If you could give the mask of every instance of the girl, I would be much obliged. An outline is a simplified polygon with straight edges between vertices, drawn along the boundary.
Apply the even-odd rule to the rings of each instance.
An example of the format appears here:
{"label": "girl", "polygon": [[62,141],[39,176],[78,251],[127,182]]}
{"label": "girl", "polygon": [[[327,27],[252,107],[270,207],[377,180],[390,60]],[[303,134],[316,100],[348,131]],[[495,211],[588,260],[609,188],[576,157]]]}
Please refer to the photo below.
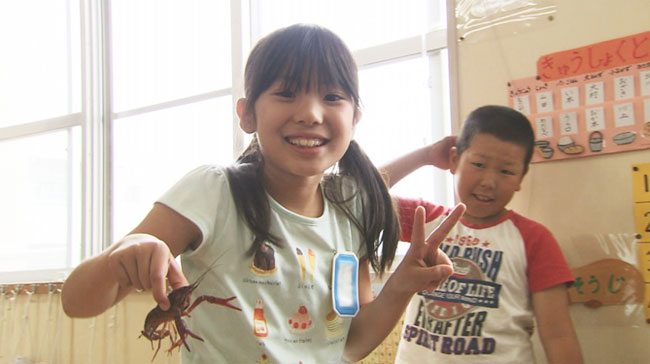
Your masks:
{"label": "girl", "polygon": [[[414,229],[412,248],[375,300],[371,293],[369,266],[381,273],[391,266],[400,230],[390,196],[380,174],[351,137],[360,118],[357,70],[350,52],[336,35],[318,26],[296,25],[276,31],[260,41],[250,53],[245,72],[246,97],[237,101],[241,129],[254,135],[252,143],[231,167],[202,166],[189,173],[157,201],[148,215],[130,234],[99,255],[80,264],[67,279],[63,291],[63,304],[67,315],[85,317],[99,314],[134,290],[150,289],[162,309],[169,309],[165,278],[174,289],[195,281],[206,274],[194,294],[237,298],[229,303],[241,308],[241,312],[205,303],[196,307],[188,321],[188,327],[206,342],[190,341],[192,351],[183,351],[183,363],[224,362],[282,362],[327,363],[359,360],[373,350],[393,328],[413,294],[421,289],[433,289],[452,272],[450,261],[436,248],[463,211],[461,207],[425,242],[423,229]],[[182,274],[173,257],[181,254]],[[354,257],[348,251],[361,258],[356,270]]]}

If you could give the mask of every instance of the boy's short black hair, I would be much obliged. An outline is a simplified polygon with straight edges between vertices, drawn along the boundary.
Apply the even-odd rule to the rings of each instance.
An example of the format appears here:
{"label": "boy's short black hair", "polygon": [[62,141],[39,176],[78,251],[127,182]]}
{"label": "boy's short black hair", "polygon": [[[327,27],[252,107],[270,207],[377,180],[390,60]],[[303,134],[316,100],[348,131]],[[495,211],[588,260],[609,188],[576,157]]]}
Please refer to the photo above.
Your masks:
{"label": "boy's short black hair", "polygon": [[523,147],[526,151],[524,161],[524,174],[526,173],[534,150],[534,132],[528,119],[521,113],[511,108],[498,105],[487,105],[478,108],[471,112],[463,123],[462,129],[456,143],[457,152],[459,156],[468,148],[474,136],[478,134],[489,134],[494,136],[503,141],[512,142]]}

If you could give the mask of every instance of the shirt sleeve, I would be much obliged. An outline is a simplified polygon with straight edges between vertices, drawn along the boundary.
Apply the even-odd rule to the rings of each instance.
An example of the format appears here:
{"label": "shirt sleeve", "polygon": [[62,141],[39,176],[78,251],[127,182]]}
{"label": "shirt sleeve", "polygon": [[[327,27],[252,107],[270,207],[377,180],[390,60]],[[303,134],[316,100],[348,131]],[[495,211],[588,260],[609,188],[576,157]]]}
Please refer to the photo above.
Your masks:
{"label": "shirt sleeve", "polygon": [[524,241],[528,265],[527,270],[530,292],[535,293],[560,284],[572,284],[575,280],[558,243],[550,231],[542,225],[534,221],[519,216],[517,224],[518,224]]}
{"label": "shirt sleeve", "polygon": [[202,242],[214,238],[213,234],[221,230],[215,225],[228,222],[217,222],[235,215],[230,212],[235,211],[226,175],[221,166],[203,165],[189,172],[161,196],[157,201],[169,207],[195,224],[202,232]]}
{"label": "shirt sleeve", "polygon": [[449,210],[442,206],[436,205],[422,199],[414,199],[397,197],[399,211],[400,231],[400,241],[410,242],[411,238],[414,220],[414,215],[415,209],[419,206],[423,206],[425,209],[425,222],[430,222],[443,214],[447,214]]}

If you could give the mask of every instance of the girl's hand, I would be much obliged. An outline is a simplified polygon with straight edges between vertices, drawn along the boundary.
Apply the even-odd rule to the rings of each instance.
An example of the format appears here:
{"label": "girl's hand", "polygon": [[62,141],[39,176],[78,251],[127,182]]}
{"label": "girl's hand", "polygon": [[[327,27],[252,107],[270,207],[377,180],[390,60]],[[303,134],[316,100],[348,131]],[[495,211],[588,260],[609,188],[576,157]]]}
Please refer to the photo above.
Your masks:
{"label": "girl's hand", "polygon": [[116,279],[121,289],[128,289],[145,290],[152,289],[154,298],[162,310],[167,310],[170,305],[167,295],[166,277],[174,290],[189,283],[183,275],[168,246],[162,241],[151,235],[145,234],[131,234],[118,242],[118,247],[110,252],[108,258],[109,271]]}
{"label": "girl's hand", "polygon": [[455,146],[457,136],[446,136],[444,138],[429,146],[428,147],[428,159],[427,164],[432,165],[440,169],[445,170],[450,169],[450,152],[451,148]]}
{"label": "girl's hand", "polygon": [[425,209],[420,206],[416,208],[414,219],[411,245],[406,255],[393,275],[399,275],[399,282],[404,285],[403,289],[408,289],[410,294],[425,290],[431,293],[453,273],[453,264],[447,255],[438,248],[465,211],[465,205],[459,203],[436,229],[425,239]]}

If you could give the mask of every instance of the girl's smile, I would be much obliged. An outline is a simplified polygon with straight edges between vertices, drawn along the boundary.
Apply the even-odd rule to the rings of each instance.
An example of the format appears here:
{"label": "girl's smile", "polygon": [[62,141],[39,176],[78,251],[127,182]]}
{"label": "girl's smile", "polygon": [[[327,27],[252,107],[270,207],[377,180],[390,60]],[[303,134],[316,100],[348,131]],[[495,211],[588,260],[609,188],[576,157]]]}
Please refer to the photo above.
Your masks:
{"label": "girl's smile", "polygon": [[289,137],[285,139],[290,143],[296,146],[300,147],[311,148],[318,147],[326,143],[327,142],[323,139],[317,138],[307,138],[293,137]]}
{"label": "girl's smile", "polygon": [[313,87],[306,89],[290,90],[282,81],[277,81],[261,94],[254,104],[253,112],[246,111],[244,98],[239,108],[242,129],[249,133],[257,133],[258,142],[264,158],[264,182],[272,196],[277,199],[283,199],[273,193],[277,190],[298,189],[303,188],[314,193],[325,171],[336,164],[346,152],[352,139],[355,126],[360,114],[351,98],[339,89],[332,87]]}
{"label": "girl's smile", "polygon": [[327,87],[300,89],[296,91],[288,90],[282,81],[277,81],[260,95],[254,106],[254,115],[243,115],[242,122],[248,124],[247,132],[256,132],[265,160],[265,169],[275,169],[275,173],[280,173],[286,176],[305,177],[321,177],[323,173],[340,159],[348,148],[356,122],[355,106],[352,100],[340,90]]}

